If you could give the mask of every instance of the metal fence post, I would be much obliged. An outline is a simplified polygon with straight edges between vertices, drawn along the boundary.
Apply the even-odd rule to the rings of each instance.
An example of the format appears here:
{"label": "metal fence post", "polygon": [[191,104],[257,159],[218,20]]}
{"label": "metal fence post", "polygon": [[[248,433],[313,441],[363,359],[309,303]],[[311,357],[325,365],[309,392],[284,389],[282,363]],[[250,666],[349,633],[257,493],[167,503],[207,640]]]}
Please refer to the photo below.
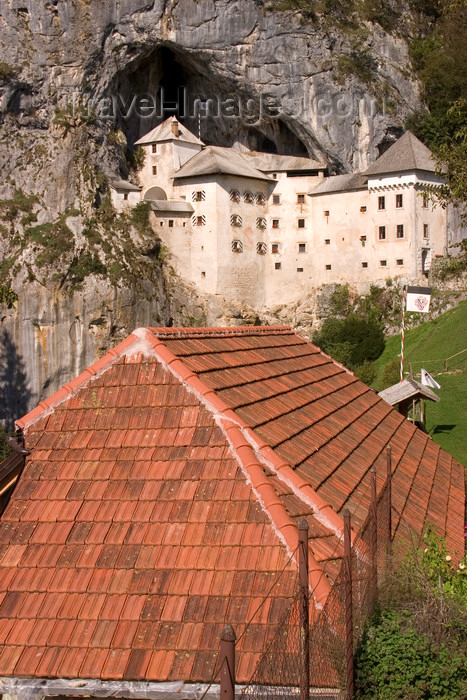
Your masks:
{"label": "metal fence post", "polygon": [[371,475],[371,550],[370,554],[371,558],[371,588],[372,604],[375,605],[377,601],[378,593],[378,533],[377,529],[378,525],[377,520],[377,492],[376,471],[373,465],[370,471]]}
{"label": "metal fence post", "polygon": [[343,513],[344,521],[344,551],[345,573],[345,611],[346,633],[346,700],[351,700],[354,693],[354,677],[353,654],[353,621],[352,598],[352,580],[351,543],[351,531],[350,512],[347,508]]}
{"label": "metal fence post", "polygon": [[303,517],[298,524],[299,554],[299,579],[300,603],[300,700],[309,700],[310,672],[309,620],[309,592],[308,569],[308,521]]}
{"label": "metal fence post", "polygon": [[235,647],[236,635],[231,625],[227,624],[222,631],[220,639],[220,700],[235,700]]}
{"label": "metal fence post", "polygon": [[391,554],[392,532],[392,457],[391,446],[387,446],[387,487],[388,509],[388,521],[387,525],[388,531],[388,553]]}

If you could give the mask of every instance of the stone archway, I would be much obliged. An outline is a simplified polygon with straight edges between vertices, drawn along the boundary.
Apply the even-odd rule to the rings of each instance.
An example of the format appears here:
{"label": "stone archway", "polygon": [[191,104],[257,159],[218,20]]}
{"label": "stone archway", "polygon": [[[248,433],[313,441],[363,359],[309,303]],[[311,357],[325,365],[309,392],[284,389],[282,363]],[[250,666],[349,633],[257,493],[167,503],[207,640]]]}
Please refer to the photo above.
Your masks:
{"label": "stone archway", "polygon": [[165,191],[161,188],[156,186],[152,186],[145,193],[143,199],[146,200],[167,200],[167,195]]}

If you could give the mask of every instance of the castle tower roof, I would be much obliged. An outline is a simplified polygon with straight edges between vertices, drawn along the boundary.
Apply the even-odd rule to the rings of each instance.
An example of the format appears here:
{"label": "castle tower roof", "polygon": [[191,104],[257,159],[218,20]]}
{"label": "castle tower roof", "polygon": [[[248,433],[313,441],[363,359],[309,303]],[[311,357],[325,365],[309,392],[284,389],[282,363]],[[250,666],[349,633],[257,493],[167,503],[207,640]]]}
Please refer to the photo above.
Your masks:
{"label": "castle tower roof", "polygon": [[178,122],[174,117],[169,118],[136,141],[134,145],[149,145],[154,143],[158,143],[170,141],[175,141],[196,144],[200,146],[205,144],[199,139],[183,125]]}

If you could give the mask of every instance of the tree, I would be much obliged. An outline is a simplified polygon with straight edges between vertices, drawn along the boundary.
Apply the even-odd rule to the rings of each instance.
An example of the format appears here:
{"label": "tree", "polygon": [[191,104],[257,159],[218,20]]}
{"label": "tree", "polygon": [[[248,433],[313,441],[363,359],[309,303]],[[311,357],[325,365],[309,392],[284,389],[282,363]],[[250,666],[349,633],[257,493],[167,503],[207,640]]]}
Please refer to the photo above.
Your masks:
{"label": "tree", "polygon": [[378,358],[384,350],[384,335],[382,325],[373,318],[365,319],[351,313],[346,319],[340,319],[332,317],[325,320],[319,333],[313,335],[313,342],[336,360],[353,370],[368,361],[372,361]]}

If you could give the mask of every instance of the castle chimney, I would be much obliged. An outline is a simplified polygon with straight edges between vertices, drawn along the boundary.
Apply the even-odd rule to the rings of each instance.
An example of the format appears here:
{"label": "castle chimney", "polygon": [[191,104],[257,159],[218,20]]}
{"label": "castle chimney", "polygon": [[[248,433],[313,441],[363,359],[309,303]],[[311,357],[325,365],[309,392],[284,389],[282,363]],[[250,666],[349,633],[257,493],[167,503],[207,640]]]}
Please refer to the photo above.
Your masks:
{"label": "castle chimney", "polygon": [[178,121],[174,118],[171,123],[172,134],[173,133],[177,138],[179,135],[179,130]]}

